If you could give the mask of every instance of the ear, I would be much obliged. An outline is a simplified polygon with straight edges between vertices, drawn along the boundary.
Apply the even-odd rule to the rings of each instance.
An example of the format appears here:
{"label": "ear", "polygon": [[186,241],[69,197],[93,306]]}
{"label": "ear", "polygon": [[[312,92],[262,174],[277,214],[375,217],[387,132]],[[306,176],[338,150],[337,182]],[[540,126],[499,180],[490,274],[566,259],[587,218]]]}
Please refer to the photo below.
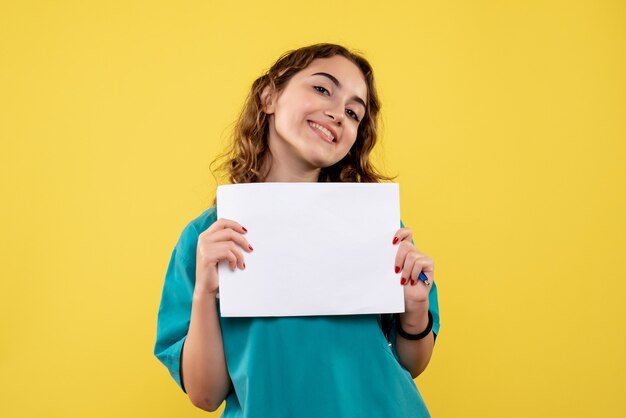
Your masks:
{"label": "ear", "polygon": [[266,114],[270,114],[274,113],[275,109],[274,108],[274,95],[270,93],[272,92],[270,91],[270,87],[269,85],[264,88],[264,89],[261,94],[261,102],[263,105],[263,110]]}

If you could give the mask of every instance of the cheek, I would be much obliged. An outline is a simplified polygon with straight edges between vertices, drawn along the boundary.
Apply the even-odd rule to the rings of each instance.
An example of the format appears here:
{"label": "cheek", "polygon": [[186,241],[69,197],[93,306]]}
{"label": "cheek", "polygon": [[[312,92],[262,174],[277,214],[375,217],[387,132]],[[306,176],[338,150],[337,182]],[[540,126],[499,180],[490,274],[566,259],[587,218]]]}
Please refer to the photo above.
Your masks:
{"label": "cheek", "polygon": [[293,107],[294,111],[294,116],[301,119],[308,119],[308,115],[309,116],[317,110],[319,109],[319,105],[316,105],[315,100],[308,98],[302,98],[296,102]]}
{"label": "cheek", "polygon": [[314,112],[316,108],[315,101],[310,98],[301,96],[295,97],[285,97],[286,100],[282,101],[280,112],[277,113],[276,118],[277,124],[281,125],[286,129],[301,129],[302,123],[308,119],[310,115]]}
{"label": "cheek", "polygon": [[348,128],[347,127],[345,133],[349,141],[345,141],[350,143],[350,147],[356,142],[356,138],[358,134],[358,127],[357,125],[353,125]]}

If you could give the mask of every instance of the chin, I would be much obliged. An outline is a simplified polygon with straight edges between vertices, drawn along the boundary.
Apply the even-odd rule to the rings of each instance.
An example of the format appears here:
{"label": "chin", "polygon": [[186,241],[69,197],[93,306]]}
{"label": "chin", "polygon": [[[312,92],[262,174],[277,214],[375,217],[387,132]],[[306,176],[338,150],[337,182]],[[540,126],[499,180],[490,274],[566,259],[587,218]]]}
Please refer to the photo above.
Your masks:
{"label": "chin", "polygon": [[[331,150],[319,147],[320,144],[313,142],[308,142],[301,148],[300,157],[313,166],[319,168],[327,168],[339,162],[347,153],[347,149],[345,154],[337,155],[337,149]],[[326,145],[322,143],[321,145]]]}
{"label": "chin", "polygon": [[309,151],[309,152],[301,154],[301,158],[305,161],[312,166],[316,168],[324,168],[330,166],[334,164],[333,159],[329,158],[330,157],[322,153]]}
{"label": "chin", "polygon": [[313,166],[319,168],[327,168],[337,163],[339,160],[332,159],[320,157],[318,158],[311,156],[312,157],[305,159]]}

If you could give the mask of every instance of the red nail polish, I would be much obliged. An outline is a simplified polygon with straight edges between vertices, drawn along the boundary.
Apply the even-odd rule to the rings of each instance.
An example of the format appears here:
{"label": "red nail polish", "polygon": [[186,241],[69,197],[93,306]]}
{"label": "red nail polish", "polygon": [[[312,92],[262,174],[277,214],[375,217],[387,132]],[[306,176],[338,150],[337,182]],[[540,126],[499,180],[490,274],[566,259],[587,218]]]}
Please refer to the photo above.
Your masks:
{"label": "red nail polish", "polygon": [[245,261],[243,264],[244,270],[246,268]]}
{"label": "red nail polish", "polygon": [[247,232],[247,229],[246,228],[242,226],[243,231],[246,232]]}
{"label": "red nail polish", "polygon": [[395,267],[395,273],[399,273],[400,271],[400,267],[396,266]]}
{"label": "red nail polish", "polygon": [[415,280],[411,279],[411,286],[414,286],[416,282]]}
{"label": "red nail polish", "polygon": [[405,285],[405,284],[407,280],[404,278],[402,278],[401,283],[401,285]]}
{"label": "red nail polish", "polygon": [[249,249],[252,251],[253,250],[252,246],[249,245]]}
{"label": "red nail polish", "polygon": [[399,240],[398,237],[394,237],[393,244],[396,244],[398,241]]}

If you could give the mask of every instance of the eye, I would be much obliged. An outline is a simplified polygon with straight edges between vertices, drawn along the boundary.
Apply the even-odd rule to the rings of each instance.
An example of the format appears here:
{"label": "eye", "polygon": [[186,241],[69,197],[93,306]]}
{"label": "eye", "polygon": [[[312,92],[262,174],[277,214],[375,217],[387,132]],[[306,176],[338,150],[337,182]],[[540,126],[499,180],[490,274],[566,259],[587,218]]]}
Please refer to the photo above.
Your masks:
{"label": "eye", "polygon": [[354,116],[350,116],[356,121],[359,122],[360,120],[355,112],[350,109],[347,109],[347,111],[350,115],[350,113]]}
{"label": "eye", "polygon": [[314,86],[312,87],[318,91],[323,94],[324,92],[328,92],[329,91],[325,88],[320,86]]}

